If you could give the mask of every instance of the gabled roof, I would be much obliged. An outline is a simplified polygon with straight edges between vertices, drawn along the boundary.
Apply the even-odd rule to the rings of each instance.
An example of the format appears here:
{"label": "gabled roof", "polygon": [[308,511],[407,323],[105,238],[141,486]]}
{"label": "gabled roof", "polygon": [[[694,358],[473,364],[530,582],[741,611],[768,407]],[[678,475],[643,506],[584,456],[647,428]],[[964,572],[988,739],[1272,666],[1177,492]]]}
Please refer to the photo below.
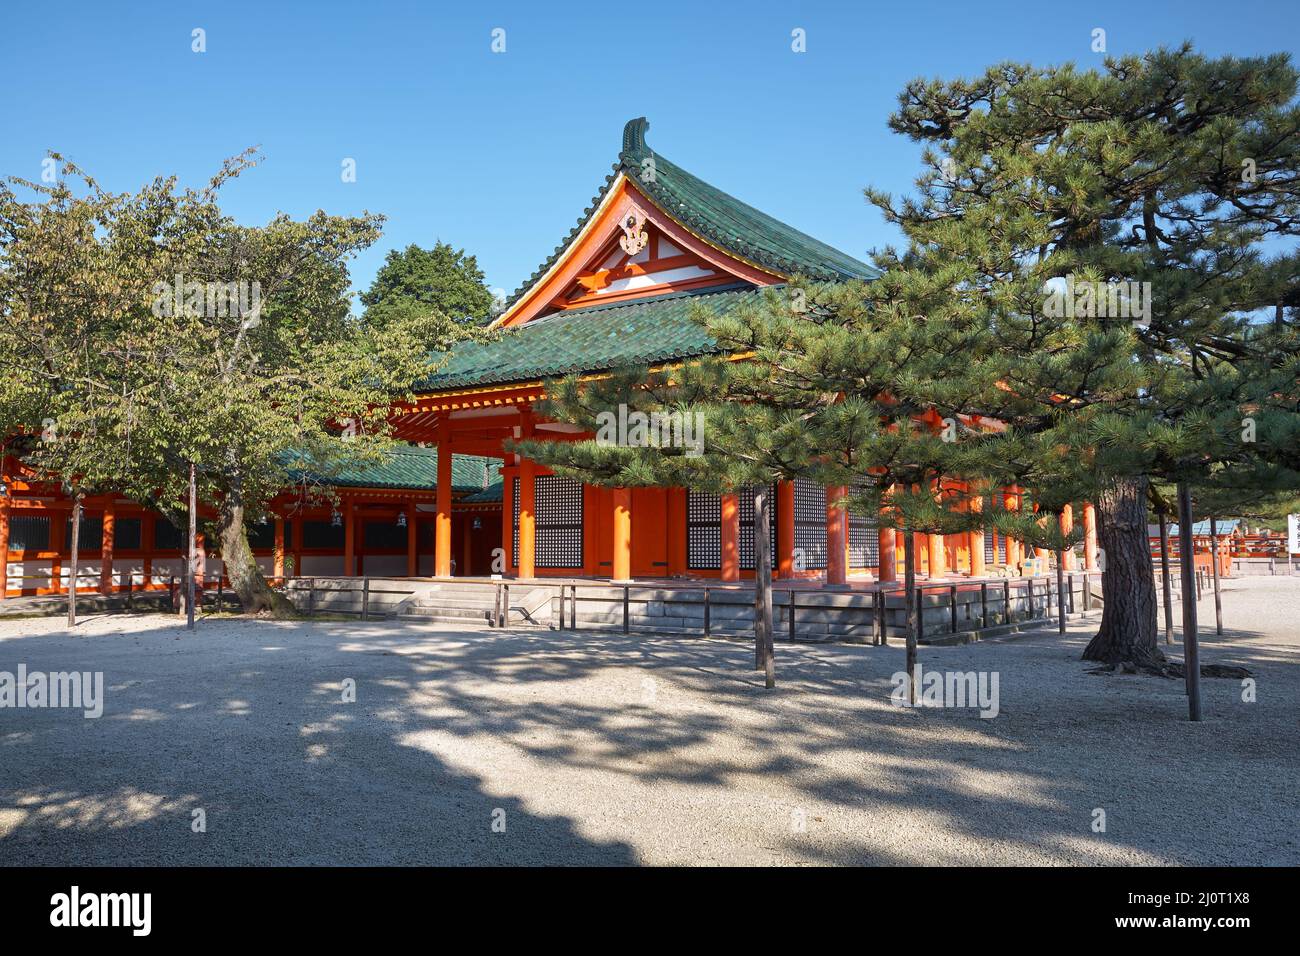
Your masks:
{"label": "gabled roof", "polygon": [[424,392],[483,385],[533,381],[570,374],[653,364],[714,352],[716,344],[704,327],[690,318],[692,307],[698,304],[722,314],[746,302],[757,302],[763,292],[746,285],[733,285],[714,290],[676,293],[557,312],[504,331],[499,339],[484,343],[461,343],[440,370],[416,385],[414,390]]}
{"label": "gabled roof", "polygon": [[[437,488],[437,450],[413,446],[398,446],[390,451],[386,460],[380,464],[343,469],[337,476],[316,475],[308,470],[290,471],[294,481],[308,480],[335,487],[429,490]],[[478,493],[488,486],[500,465],[499,459],[468,455],[456,454],[452,456],[452,491]]]}
{"label": "gabled roof", "polygon": [[623,146],[613,170],[575,227],[507,301],[506,312],[546,275],[585,228],[621,175],[666,215],[713,247],[785,279],[801,276],[817,281],[878,278],[880,271],[768,215],[714,187],[649,148],[645,138],[649,123],[642,117],[629,121],[624,128]]}

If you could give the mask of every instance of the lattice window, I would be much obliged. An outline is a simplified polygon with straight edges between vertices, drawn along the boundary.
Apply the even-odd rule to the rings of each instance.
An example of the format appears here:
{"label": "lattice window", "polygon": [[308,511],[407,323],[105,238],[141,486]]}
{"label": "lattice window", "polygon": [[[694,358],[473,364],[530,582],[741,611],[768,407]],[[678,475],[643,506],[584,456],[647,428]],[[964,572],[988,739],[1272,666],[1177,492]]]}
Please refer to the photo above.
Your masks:
{"label": "lattice window", "polygon": [[687,522],[688,568],[692,570],[719,570],[721,566],[721,496],[701,491],[687,490]]}
{"label": "lattice window", "polygon": [[[742,570],[755,570],[755,500],[756,486],[748,486],[738,490],[739,506],[739,565]],[[774,555],[778,552],[778,543],[776,539],[776,493],[774,484],[769,490],[769,533]],[[824,559],[824,541],[823,543],[823,561]]]}
{"label": "lattice window", "polygon": [[584,503],[583,484],[573,479],[559,476],[540,476],[535,479],[536,543],[535,563],[537,567],[574,569],[583,567],[583,531]]}
{"label": "lattice window", "polygon": [[992,531],[985,531],[983,537],[983,544],[984,560],[987,566],[997,563],[996,556],[996,540],[998,536]]}
{"label": "lattice window", "polygon": [[849,568],[875,568],[879,566],[880,560],[878,519],[872,516],[858,515],[850,512],[848,516],[849,524]]}
{"label": "lattice window", "polygon": [[519,559],[519,533],[520,511],[520,482],[517,476],[512,479],[512,566],[518,569]]}
{"label": "lattice window", "polygon": [[803,550],[803,567],[809,570],[825,569],[827,565],[827,536],[826,531],[827,513],[825,488],[809,479],[797,479],[793,482],[794,488],[794,548]]}
{"label": "lattice window", "polygon": [[10,519],[9,534],[9,546],[12,551],[48,551],[50,544],[50,516],[15,516]]}

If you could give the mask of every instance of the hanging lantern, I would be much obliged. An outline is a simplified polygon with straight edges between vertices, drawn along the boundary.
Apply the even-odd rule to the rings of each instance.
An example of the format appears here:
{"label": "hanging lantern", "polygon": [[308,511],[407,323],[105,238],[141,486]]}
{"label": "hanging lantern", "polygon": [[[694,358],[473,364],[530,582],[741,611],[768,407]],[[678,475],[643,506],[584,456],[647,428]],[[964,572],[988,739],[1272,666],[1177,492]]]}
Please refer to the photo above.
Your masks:
{"label": "hanging lantern", "polygon": [[331,522],[332,526],[337,527],[341,526],[342,522],[340,513],[335,510],[332,514]]}
{"label": "hanging lantern", "polygon": [[407,527],[407,517],[405,511],[399,511],[397,518],[397,526],[403,528]]}

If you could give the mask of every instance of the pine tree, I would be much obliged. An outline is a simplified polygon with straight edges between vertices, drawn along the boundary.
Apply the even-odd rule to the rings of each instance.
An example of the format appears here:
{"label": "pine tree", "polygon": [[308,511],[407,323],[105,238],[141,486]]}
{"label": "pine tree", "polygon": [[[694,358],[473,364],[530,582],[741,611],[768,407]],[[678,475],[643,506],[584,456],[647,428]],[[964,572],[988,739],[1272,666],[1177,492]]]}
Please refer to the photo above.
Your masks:
{"label": "pine tree", "polygon": [[909,238],[906,252],[884,251],[877,263],[924,282],[927,277],[948,276],[948,313],[966,312],[985,332],[975,349],[1005,387],[984,393],[983,413],[1036,440],[1038,449],[1053,456],[1067,448],[1078,474],[1095,487],[1106,599],[1100,628],[1084,658],[1164,672],[1155,637],[1155,596],[1145,526],[1147,486],[1152,475],[1193,480],[1239,454],[1223,424],[1240,409],[1249,382],[1223,392],[1205,386],[1206,367],[1224,361],[1258,362],[1261,342],[1246,330],[1251,312],[1292,299],[1296,281],[1293,259],[1267,260],[1262,247],[1271,237],[1295,235],[1300,207],[1300,112],[1294,104],[1298,77],[1285,56],[1209,60],[1185,47],[1107,61],[1102,72],[1003,64],[970,81],[916,81],[905,88],[890,126],[927,146],[918,197],[899,201],[870,189],[867,195]]}

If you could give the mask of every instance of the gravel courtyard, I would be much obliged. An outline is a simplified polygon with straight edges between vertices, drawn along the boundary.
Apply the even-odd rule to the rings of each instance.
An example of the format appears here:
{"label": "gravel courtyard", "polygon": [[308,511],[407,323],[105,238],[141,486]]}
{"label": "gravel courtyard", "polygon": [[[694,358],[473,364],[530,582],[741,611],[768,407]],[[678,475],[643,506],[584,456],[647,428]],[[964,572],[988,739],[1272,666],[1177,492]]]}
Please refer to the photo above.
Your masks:
{"label": "gravel courtyard", "polygon": [[[891,675],[904,666],[901,647],[778,644],[778,689],[766,692],[752,666],[752,645],[720,640],[630,637],[601,633],[503,632],[429,624],[207,620],[191,635],[164,615],[87,618],[71,636],[60,619],[0,620],[0,671],[103,671],[106,703],[99,720],[70,709],[0,709],[0,864],[1263,864],[1300,865],[1300,577],[1226,581],[1224,638],[1214,637],[1212,599],[1200,602],[1204,661],[1240,663],[1255,673],[1257,702],[1244,702],[1240,680],[1204,681],[1205,722],[1189,724],[1181,682],[1134,676],[1090,675],[1077,657],[1096,623],[962,647],[921,649],[923,669],[998,673],[999,714],[983,720],[975,709],[903,709],[890,704]],[[207,832],[194,832],[194,810],[203,810]],[[355,703],[343,702],[346,680],[355,681]]]}

